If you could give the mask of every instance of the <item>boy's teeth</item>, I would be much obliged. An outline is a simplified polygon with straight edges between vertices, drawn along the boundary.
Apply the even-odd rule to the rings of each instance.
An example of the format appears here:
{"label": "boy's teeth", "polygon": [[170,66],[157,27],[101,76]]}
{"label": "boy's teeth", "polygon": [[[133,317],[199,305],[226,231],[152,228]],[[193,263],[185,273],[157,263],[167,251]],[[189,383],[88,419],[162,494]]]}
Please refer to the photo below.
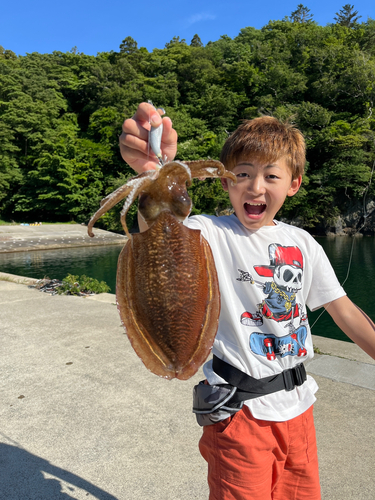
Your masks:
{"label": "boy's teeth", "polygon": [[261,203],[245,203],[245,210],[250,214],[259,214],[263,212],[265,208],[266,205]]}

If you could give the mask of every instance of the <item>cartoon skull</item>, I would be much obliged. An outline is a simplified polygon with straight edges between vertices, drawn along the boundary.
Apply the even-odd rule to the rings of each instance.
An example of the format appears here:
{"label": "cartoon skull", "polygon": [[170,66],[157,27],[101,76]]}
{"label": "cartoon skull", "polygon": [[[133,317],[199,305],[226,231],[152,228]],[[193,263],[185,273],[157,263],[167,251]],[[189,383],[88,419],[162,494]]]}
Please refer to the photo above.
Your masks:
{"label": "cartoon skull", "polygon": [[302,286],[302,279],[303,271],[301,268],[290,265],[280,265],[276,266],[274,274],[274,280],[277,285],[287,290],[288,292],[301,290]]}

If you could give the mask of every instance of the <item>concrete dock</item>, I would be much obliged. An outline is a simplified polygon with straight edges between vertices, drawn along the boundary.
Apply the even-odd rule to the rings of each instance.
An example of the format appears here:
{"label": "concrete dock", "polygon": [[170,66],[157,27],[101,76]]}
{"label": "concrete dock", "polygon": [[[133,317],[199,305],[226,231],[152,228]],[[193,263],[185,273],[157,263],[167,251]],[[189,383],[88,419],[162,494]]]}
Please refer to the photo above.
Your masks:
{"label": "concrete dock", "polygon": [[[201,372],[188,381],[166,381],[150,373],[133,351],[120,323],[114,295],[104,294],[89,298],[49,295],[12,281],[0,281],[1,377],[0,482],[0,499],[13,500],[92,499],[109,500],[187,500],[208,498],[206,479],[206,464],[200,456],[197,445],[201,432],[191,411],[191,397],[193,385],[203,378]],[[314,376],[320,387],[315,408],[323,498],[329,500],[371,500],[374,496],[375,435],[374,416],[375,392],[375,362],[354,345],[314,336],[314,344],[325,354],[319,355],[308,365],[308,372]]]}
{"label": "concrete dock", "polygon": [[[3,274],[0,278],[0,382],[1,386],[0,435],[0,500],[65,500],[69,499],[130,500],[207,500],[206,465],[200,455],[197,446],[201,431],[192,412],[192,387],[204,377],[201,371],[188,381],[166,381],[150,373],[135,354],[120,323],[114,295],[104,294],[88,298],[48,295],[28,286],[30,281]],[[375,397],[375,362],[354,344],[313,336],[314,345],[320,353],[307,366],[308,373],[316,379],[320,388],[314,410],[318,441],[323,500],[372,500],[375,496],[375,430],[374,419]],[[38,246],[53,244],[44,237]]]}
{"label": "concrete dock", "polygon": [[87,226],[78,224],[44,224],[37,226],[27,225],[8,225],[0,226],[0,253],[63,248],[71,248],[83,246],[96,246],[103,245],[124,244],[128,238],[123,235],[100,229],[94,228],[94,238],[89,237],[87,233]]}

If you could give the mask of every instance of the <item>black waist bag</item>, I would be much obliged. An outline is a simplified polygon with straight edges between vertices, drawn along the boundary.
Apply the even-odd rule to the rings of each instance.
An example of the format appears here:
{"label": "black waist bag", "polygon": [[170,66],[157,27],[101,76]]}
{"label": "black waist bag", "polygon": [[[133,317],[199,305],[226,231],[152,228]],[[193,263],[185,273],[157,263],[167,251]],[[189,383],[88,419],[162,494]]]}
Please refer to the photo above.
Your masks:
{"label": "black waist bag", "polygon": [[202,426],[211,425],[217,422],[225,419],[242,409],[244,401],[283,390],[289,391],[293,390],[296,386],[300,386],[306,381],[307,377],[305,367],[302,363],[290,369],[285,370],[278,374],[260,379],[254,378],[237,369],[214,355],[213,358],[213,371],[228,382],[228,384],[208,385],[203,381],[194,387],[193,394],[193,411],[196,415],[198,424]]}

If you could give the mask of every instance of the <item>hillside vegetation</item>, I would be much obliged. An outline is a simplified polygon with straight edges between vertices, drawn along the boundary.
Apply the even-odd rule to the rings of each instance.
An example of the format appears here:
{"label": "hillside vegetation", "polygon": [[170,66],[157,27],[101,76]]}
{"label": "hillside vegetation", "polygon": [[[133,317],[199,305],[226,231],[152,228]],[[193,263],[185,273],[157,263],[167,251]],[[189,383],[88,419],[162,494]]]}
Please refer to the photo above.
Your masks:
{"label": "hillside vegetation", "polygon": [[[67,221],[86,222],[106,194],[125,182],[134,173],[120,158],[118,140],[124,118],[131,117],[140,101],[151,100],[155,105],[164,107],[179,135],[178,158],[188,160],[210,157],[217,159],[224,141],[242,120],[268,114],[296,123],[305,135],[308,149],[306,174],[300,192],[288,201],[279,216],[312,229],[334,226],[338,218],[359,206],[374,207],[375,181],[370,183],[375,155],[375,20],[369,19],[365,22],[346,16],[344,9],[334,25],[320,26],[314,20],[308,9],[300,5],[290,17],[269,23],[261,29],[245,26],[234,40],[225,35],[203,47],[198,35],[189,43],[176,37],[160,49],[149,52],[130,37],[123,39],[118,52],[103,52],[91,57],[75,50],[66,53],[15,55],[10,49],[0,49],[0,218],[9,221]],[[230,205],[218,181],[195,181],[191,189],[195,213],[218,213]],[[118,226],[118,208],[103,217],[102,226],[115,231]]]}

